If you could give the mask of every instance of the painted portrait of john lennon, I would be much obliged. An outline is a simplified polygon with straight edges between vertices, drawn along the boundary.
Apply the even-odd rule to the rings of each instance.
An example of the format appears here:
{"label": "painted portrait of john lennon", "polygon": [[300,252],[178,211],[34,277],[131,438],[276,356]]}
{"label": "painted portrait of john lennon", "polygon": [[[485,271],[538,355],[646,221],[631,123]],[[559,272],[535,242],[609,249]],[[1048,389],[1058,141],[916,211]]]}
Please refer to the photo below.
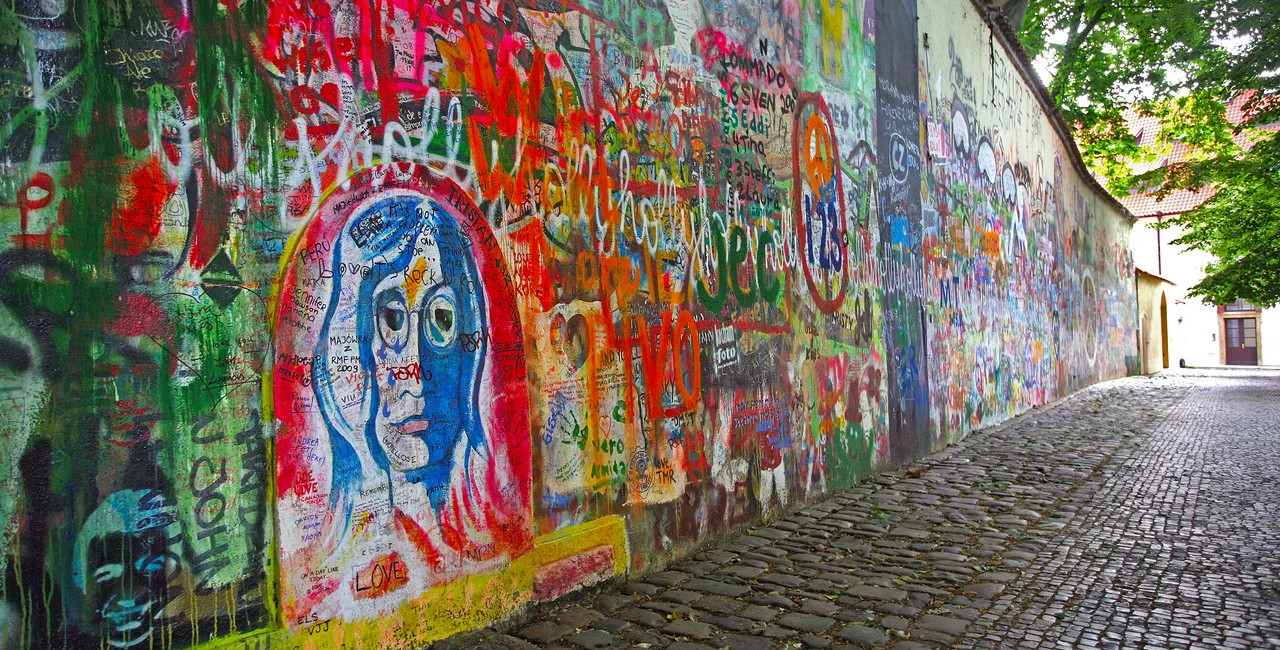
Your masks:
{"label": "painted portrait of john lennon", "polygon": [[429,587],[494,569],[522,554],[531,546],[529,423],[520,326],[508,274],[483,216],[453,182],[420,174],[403,180],[391,170],[370,170],[354,178],[347,188],[327,198],[298,241],[281,282],[276,331],[275,408],[279,422],[278,459],[282,540],[287,615],[297,619],[348,617],[391,607]]}

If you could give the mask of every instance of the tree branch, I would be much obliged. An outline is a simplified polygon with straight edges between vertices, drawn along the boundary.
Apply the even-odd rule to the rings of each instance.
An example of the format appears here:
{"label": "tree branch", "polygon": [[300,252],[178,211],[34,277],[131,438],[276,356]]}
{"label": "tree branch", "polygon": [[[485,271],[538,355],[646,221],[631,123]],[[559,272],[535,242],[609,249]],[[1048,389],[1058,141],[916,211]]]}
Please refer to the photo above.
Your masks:
{"label": "tree branch", "polygon": [[1050,91],[1056,99],[1060,98],[1063,84],[1070,73],[1070,69],[1080,47],[1090,34],[1098,25],[1108,9],[1108,5],[1104,4],[1097,8],[1082,30],[1079,27],[1079,21],[1083,13],[1083,5],[1077,5],[1077,11],[1073,19],[1072,32],[1063,48],[1063,55],[1050,87]]}

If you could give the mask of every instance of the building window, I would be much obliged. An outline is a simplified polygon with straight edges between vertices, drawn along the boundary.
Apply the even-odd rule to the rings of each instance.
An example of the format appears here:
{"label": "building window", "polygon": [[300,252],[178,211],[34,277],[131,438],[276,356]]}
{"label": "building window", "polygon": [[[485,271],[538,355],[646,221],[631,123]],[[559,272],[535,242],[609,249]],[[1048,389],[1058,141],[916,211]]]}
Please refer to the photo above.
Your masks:
{"label": "building window", "polygon": [[1225,305],[1223,310],[1226,312],[1235,312],[1256,311],[1257,308],[1253,305],[1241,299],[1237,299],[1235,302]]}

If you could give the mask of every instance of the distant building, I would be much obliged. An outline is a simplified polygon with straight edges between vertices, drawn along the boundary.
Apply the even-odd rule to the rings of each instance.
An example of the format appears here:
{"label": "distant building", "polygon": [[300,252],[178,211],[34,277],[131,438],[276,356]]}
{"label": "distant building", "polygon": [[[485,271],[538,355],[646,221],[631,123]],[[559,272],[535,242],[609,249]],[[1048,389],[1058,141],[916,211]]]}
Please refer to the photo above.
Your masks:
{"label": "distant building", "polygon": [[1170,354],[1168,308],[1168,288],[1176,286],[1172,282],[1138,267],[1135,271],[1136,291],[1139,317],[1138,336],[1139,355],[1142,374],[1149,374],[1170,367]]}
{"label": "distant building", "polygon": [[[1214,195],[1211,187],[1196,191],[1178,190],[1161,199],[1150,193],[1135,193],[1119,199],[1138,220],[1131,236],[1131,246],[1138,275],[1140,313],[1153,323],[1140,323],[1140,340],[1145,366],[1149,351],[1147,343],[1141,339],[1148,332],[1152,338],[1151,346],[1161,342],[1159,359],[1163,367],[1232,365],[1280,365],[1280,308],[1262,310],[1243,301],[1227,305],[1205,304],[1199,297],[1189,297],[1185,294],[1204,277],[1204,268],[1215,259],[1208,253],[1170,244],[1183,233],[1178,229],[1156,230],[1153,226],[1199,206]],[[1144,147],[1153,144],[1159,131],[1158,118],[1133,115],[1130,120],[1130,130]],[[1169,155],[1151,163],[1135,165],[1135,171],[1140,173],[1182,160],[1191,148],[1180,143],[1175,145]],[[1244,102],[1239,99],[1228,106],[1228,119],[1239,120],[1239,106]],[[1147,315],[1151,292],[1157,292],[1154,313]],[[1144,368],[1144,372],[1155,372],[1159,367]]]}

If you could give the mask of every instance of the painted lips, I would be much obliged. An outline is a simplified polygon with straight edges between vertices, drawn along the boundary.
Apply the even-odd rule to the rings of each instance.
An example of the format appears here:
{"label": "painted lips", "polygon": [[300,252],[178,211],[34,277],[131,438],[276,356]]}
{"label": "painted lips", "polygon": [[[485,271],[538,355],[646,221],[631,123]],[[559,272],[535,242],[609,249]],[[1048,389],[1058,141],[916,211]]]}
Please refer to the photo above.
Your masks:
{"label": "painted lips", "polygon": [[102,609],[103,618],[110,622],[112,636],[108,640],[109,645],[116,648],[128,648],[139,644],[149,638],[153,631],[147,616],[153,604],[149,600],[133,606],[124,605],[114,600]]}
{"label": "painted lips", "polygon": [[392,427],[396,432],[402,435],[416,435],[420,434],[428,429],[430,425],[430,420],[421,418],[417,418],[404,421],[401,423],[393,424]]}

